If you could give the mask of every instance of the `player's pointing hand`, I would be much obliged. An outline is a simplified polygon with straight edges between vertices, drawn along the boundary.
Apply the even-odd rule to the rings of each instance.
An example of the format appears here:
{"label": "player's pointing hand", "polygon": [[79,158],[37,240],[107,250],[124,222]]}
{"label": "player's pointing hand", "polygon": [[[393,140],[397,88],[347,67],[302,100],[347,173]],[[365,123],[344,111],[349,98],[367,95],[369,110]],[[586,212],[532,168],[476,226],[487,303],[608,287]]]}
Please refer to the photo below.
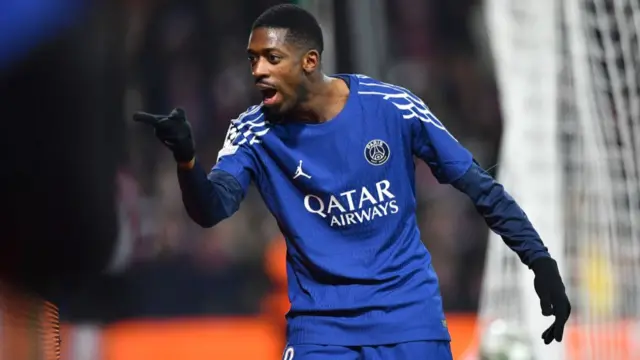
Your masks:
{"label": "player's pointing hand", "polygon": [[562,341],[565,325],[571,313],[571,305],[567,296],[565,289],[556,261],[548,257],[544,257],[534,261],[531,267],[535,274],[534,285],[536,292],[540,299],[541,309],[544,316],[555,315],[555,320],[551,326],[543,332],[542,337],[545,344],[549,344],[554,340],[558,342]]}
{"label": "player's pointing hand", "polygon": [[136,112],[133,116],[133,121],[144,123],[154,127],[156,136],[159,139],[172,151],[177,162],[182,163],[190,162],[195,157],[195,146],[190,125],[186,118],[184,110],[180,108],[176,108],[168,115],[156,115],[144,112]]}

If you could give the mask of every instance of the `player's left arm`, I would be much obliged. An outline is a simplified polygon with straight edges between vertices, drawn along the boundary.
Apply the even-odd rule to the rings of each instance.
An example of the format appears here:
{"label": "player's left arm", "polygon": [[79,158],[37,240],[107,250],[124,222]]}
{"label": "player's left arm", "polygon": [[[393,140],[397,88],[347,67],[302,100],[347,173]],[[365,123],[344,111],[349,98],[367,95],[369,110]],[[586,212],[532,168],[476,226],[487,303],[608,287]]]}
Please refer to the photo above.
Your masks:
{"label": "player's left arm", "polygon": [[516,202],[505,190],[503,186],[487,173],[475,162],[471,153],[457,141],[454,137],[432,113],[428,110],[418,118],[410,119],[412,130],[412,146],[414,154],[427,163],[440,183],[450,184],[470,198],[478,212],[483,216],[488,226],[501,237],[504,241],[520,258],[523,263],[530,267],[537,259],[550,256],[539,235],[521,208]]}
{"label": "player's left arm", "polygon": [[546,316],[555,315],[557,320],[543,333],[542,337],[547,344],[554,340],[562,341],[564,326],[569,316],[571,308],[557,264],[552,258],[536,230],[522,209],[513,198],[505,191],[504,187],[478,165],[469,151],[457,141],[423,103],[419,100],[413,113],[403,115],[410,121],[413,153],[427,163],[440,183],[449,184],[468,196],[491,229],[502,237],[503,241],[520,257],[521,261],[532,269],[536,275],[534,285],[541,300],[542,313]]}
{"label": "player's left arm", "polygon": [[486,172],[474,161],[460,177],[451,182],[451,185],[469,197],[477,210],[483,217],[488,226],[496,233],[501,236],[506,245],[510,247],[520,258],[523,263],[530,267],[540,258],[550,258],[548,251],[537,232],[525,213],[512,196],[509,195],[502,185]]}

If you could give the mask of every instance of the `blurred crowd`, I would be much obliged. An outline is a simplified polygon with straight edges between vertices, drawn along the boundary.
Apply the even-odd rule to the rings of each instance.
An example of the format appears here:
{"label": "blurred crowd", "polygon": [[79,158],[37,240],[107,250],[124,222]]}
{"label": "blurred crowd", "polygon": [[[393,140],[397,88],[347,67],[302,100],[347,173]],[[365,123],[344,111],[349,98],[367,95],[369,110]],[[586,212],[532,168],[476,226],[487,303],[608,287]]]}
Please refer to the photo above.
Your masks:
{"label": "blurred crowd", "polygon": [[[252,81],[244,50],[252,21],[267,7],[280,1],[270,0],[240,0],[224,3],[204,0],[157,1],[131,0],[126,3],[123,59],[127,68],[124,118],[127,128],[127,152],[123,158],[118,177],[121,230],[119,242],[108,276],[62,303],[63,308],[72,309],[71,317],[110,320],[135,317],[211,314],[254,314],[260,312],[263,301],[277,285],[265,267],[265,251],[281,239],[276,225],[254,188],[234,216],[211,229],[202,230],[187,217],[182,205],[173,159],[147,128],[129,121],[131,112],[141,109],[157,113],[166,113],[176,106],[184,107],[194,128],[198,154],[204,164],[213,165],[231,119],[259,100]],[[389,33],[390,54],[381,80],[407,87],[422,98],[460,141],[471,150],[481,165],[489,169],[496,163],[501,131],[497,92],[484,37],[481,8],[478,0],[388,0],[386,13]],[[432,254],[447,311],[473,311],[477,310],[488,229],[466,198],[450,187],[437,184],[426,165],[420,163],[417,176],[420,224],[423,240]],[[340,42],[336,50],[338,72],[359,72],[342,59],[350,43]],[[347,20],[354,14],[344,14]]]}

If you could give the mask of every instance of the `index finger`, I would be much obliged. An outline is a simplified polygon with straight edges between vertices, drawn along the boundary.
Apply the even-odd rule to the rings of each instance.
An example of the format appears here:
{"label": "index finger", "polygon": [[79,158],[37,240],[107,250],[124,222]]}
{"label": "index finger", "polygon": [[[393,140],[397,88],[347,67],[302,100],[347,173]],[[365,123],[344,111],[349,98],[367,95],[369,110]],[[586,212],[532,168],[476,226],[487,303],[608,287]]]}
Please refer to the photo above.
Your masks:
{"label": "index finger", "polygon": [[162,117],[160,116],[140,111],[134,113],[133,118],[134,121],[143,123],[154,126],[159,122]]}

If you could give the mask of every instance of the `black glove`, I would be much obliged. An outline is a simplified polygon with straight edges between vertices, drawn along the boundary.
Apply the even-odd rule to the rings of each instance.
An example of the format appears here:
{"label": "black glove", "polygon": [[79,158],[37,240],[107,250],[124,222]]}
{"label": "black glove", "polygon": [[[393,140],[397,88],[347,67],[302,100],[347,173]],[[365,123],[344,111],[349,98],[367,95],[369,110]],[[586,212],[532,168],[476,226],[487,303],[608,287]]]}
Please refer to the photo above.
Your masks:
{"label": "black glove", "polygon": [[162,141],[173,153],[175,160],[180,163],[185,163],[191,161],[195,155],[195,144],[192,135],[191,126],[187,120],[184,110],[180,108],[176,108],[168,115],[155,115],[144,112],[136,112],[133,116],[134,121],[145,123],[154,126],[156,137]]}
{"label": "black glove", "polygon": [[535,260],[531,265],[531,268],[535,274],[534,285],[535,290],[540,299],[540,303],[543,315],[548,316],[555,315],[555,322],[546,330],[541,334],[545,344],[550,344],[554,339],[559,342],[562,341],[565,324],[567,322],[571,312],[571,305],[567,296],[565,289],[556,261],[548,257],[544,257]]}

